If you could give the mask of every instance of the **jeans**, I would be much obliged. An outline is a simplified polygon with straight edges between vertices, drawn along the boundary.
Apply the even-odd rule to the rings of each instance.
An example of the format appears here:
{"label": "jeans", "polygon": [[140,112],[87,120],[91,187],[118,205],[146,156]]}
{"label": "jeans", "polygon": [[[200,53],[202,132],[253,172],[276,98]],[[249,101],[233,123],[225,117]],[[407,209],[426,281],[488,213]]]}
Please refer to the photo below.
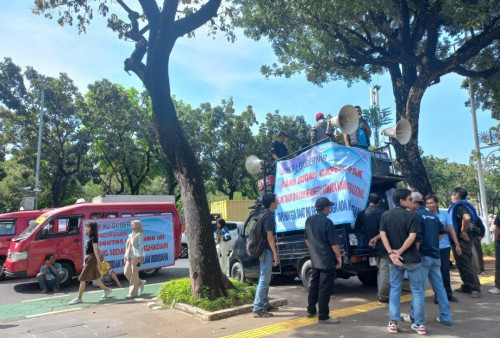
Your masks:
{"label": "jeans", "polygon": [[36,277],[37,280],[40,286],[41,290],[56,289],[60,289],[60,284],[64,277],[65,277],[65,273],[62,271],[60,271],[55,278],[51,279],[46,279],[42,273],[38,273]]}
{"label": "jeans", "polygon": [[400,312],[400,299],[403,281],[404,270],[407,270],[411,291],[413,296],[412,307],[413,318],[416,324],[425,325],[425,291],[422,280],[421,263],[408,263],[401,266],[397,266],[391,263],[390,264],[390,276],[391,288],[389,300],[389,319],[393,321],[399,321],[401,317]]}
{"label": "jeans", "polygon": [[[500,243],[495,243],[495,255],[496,259],[495,264],[495,287],[500,288]],[[496,232],[497,231],[499,231],[497,226]]]}
{"label": "jeans", "polygon": [[462,285],[462,289],[467,292],[477,291],[481,292],[480,286],[480,282],[473,264],[472,259],[472,242],[470,241],[468,242],[459,237],[459,242],[462,250],[462,254],[460,256],[456,254],[456,250],[453,245],[452,248],[458,270],[463,283]]}
{"label": "jeans", "polygon": [[259,257],[260,265],[260,275],[256,291],[253,307],[253,312],[266,309],[269,305],[268,293],[269,291],[269,286],[271,278],[273,259],[273,254],[271,250],[266,249],[263,254]]}
{"label": "jeans", "polygon": [[440,249],[440,254],[441,266],[440,268],[444,287],[446,291],[448,299],[452,297],[453,293],[451,288],[450,275],[450,248],[442,248],[444,249]]}
{"label": "jeans", "polygon": [[310,284],[308,296],[308,302],[307,313],[316,313],[316,302],[318,305],[318,320],[325,320],[329,318],[329,305],[330,297],[334,282],[335,278],[335,269],[320,269],[312,268],[312,278]]}
{"label": "jeans", "polygon": [[429,279],[431,285],[435,292],[438,301],[439,309],[439,317],[442,323],[447,324],[451,324],[452,320],[451,317],[451,313],[447,296],[446,291],[444,287],[440,269],[441,262],[441,258],[435,258],[428,256],[422,256],[421,259],[422,286],[424,291],[427,278]]}
{"label": "jeans", "polygon": [[377,257],[376,256],[378,271],[377,275],[378,297],[379,300],[389,300],[390,289],[391,289],[390,281],[389,256],[381,256]]}

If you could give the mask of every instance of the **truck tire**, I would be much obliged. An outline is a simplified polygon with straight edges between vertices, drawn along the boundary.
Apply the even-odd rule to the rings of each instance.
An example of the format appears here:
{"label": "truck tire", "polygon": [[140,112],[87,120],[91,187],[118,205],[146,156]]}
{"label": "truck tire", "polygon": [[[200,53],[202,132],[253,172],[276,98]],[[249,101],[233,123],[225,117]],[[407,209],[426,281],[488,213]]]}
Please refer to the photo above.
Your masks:
{"label": "truck tire", "polygon": [[73,266],[69,263],[64,261],[62,261],[57,263],[61,264],[62,270],[64,272],[65,276],[61,282],[62,287],[63,286],[66,286],[70,284],[72,281],[74,274],[74,270]]}
{"label": "truck tire", "polygon": [[241,262],[235,262],[232,266],[230,272],[230,277],[239,281],[244,282],[246,279],[244,273],[243,267]]}
{"label": "truck tire", "polygon": [[374,271],[362,271],[358,272],[358,278],[364,285],[371,286],[377,286],[377,270],[372,270]]}
{"label": "truck tire", "polygon": [[306,260],[308,261],[305,261],[301,268],[301,271],[300,278],[302,282],[305,289],[309,291],[310,282],[312,275],[312,264],[311,260]]}
{"label": "truck tire", "polygon": [[1,258],[0,259],[0,280],[3,280],[5,277],[5,260]]}
{"label": "truck tire", "polygon": [[181,247],[181,251],[179,257],[180,258],[188,258],[188,248],[187,244],[182,244]]}
{"label": "truck tire", "polygon": [[159,268],[155,268],[153,269],[140,271],[139,274],[141,278],[145,278],[150,277],[156,274],[161,269]]}

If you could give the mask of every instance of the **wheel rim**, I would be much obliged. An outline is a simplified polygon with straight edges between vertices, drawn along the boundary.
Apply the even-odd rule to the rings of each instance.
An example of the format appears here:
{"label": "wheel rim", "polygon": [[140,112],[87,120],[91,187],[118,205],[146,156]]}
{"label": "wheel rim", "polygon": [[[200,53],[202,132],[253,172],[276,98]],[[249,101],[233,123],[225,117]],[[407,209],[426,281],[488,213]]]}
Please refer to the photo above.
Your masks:
{"label": "wheel rim", "polygon": [[188,249],[186,245],[182,245],[181,250],[180,257],[187,257],[188,253]]}

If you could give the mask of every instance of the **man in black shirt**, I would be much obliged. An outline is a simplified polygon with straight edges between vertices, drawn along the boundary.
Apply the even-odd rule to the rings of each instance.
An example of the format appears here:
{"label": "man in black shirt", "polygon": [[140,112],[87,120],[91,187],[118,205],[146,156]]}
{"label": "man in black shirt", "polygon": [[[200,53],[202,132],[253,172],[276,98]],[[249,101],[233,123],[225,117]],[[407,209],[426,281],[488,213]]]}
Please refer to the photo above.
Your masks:
{"label": "man in black shirt", "polygon": [[398,331],[397,321],[401,320],[400,309],[400,299],[403,281],[404,270],[407,271],[413,298],[412,304],[414,317],[414,322],[410,327],[420,334],[425,334],[425,291],[422,280],[420,257],[416,243],[417,234],[421,232],[418,216],[404,208],[411,208],[411,191],[407,189],[398,189],[394,192],[393,199],[395,208],[385,212],[381,218],[380,234],[385,248],[389,254],[391,287],[389,302],[389,313],[390,321],[387,327],[389,332],[394,333]]}
{"label": "man in black shirt", "polygon": [[277,140],[274,141],[271,146],[271,152],[272,160],[278,161],[279,159],[284,157],[288,155],[288,151],[284,143],[286,139],[287,135],[282,131],[280,131],[278,135]]}
{"label": "man in black shirt", "polygon": [[451,197],[452,205],[449,210],[462,252],[462,255],[457,255],[455,246],[452,248],[458,270],[463,283],[461,287],[454,291],[467,293],[471,294],[471,297],[476,298],[481,296],[481,285],[472,261],[472,244],[470,236],[470,223],[478,217],[474,207],[466,200],[468,193],[466,189],[457,186],[454,191]]}
{"label": "man in black shirt", "polygon": [[335,269],[341,268],[342,262],[338,237],[335,226],[331,220],[327,217],[330,212],[332,203],[325,197],[321,197],[316,201],[315,206],[318,213],[306,219],[305,230],[305,240],[310,252],[312,267],[312,278],[310,284],[308,298],[307,317],[312,318],[316,313],[316,302],[318,305],[318,324],[337,324],[341,322],[338,319],[329,317],[329,300],[335,277]]}
{"label": "man in black shirt", "polygon": [[389,302],[390,282],[389,263],[389,259],[382,242],[380,239],[380,219],[385,210],[379,207],[381,199],[377,193],[370,193],[368,200],[369,204],[368,208],[360,212],[356,218],[355,227],[356,230],[361,230],[365,237],[369,241],[368,245],[373,249],[373,254],[376,258],[378,271],[377,276],[378,296],[378,300],[381,305]]}

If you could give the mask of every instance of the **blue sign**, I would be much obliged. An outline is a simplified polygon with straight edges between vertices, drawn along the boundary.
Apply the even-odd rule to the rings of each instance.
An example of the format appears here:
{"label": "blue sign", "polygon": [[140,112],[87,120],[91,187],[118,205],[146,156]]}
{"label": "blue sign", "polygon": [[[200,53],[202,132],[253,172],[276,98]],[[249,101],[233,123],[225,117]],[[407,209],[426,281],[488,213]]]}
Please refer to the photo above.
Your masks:
{"label": "blue sign", "polygon": [[358,213],[365,208],[369,193],[372,177],[370,152],[359,148],[342,146],[332,142],[328,142],[313,147],[307,151],[292,159],[278,162],[276,170],[275,192],[277,196],[278,206],[275,212],[276,220],[276,232],[283,232],[293,230],[304,229],[306,218],[316,213],[315,202],[319,197],[327,197],[333,204],[329,217],[335,224],[354,223]]}

